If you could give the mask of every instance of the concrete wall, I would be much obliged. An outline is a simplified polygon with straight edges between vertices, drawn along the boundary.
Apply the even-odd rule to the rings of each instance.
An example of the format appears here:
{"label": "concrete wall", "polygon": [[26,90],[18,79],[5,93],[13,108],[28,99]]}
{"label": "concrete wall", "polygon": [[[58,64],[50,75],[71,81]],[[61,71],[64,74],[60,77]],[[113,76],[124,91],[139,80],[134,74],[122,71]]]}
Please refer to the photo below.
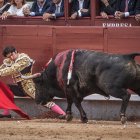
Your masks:
{"label": "concrete wall", "polygon": [[[102,96],[98,95],[93,95],[86,97],[82,104],[82,105],[84,109],[87,114],[87,116],[89,119],[102,120],[120,120],[119,115],[119,113],[121,105],[121,100],[115,99],[117,98],[112,98],[109,100],[104,100],[106,99]],[[43,107],[35,104],[34,100],[33,100],[29,98],[15,98],[15,102],[17,105],[18,106],[32,118],[43,118],[46,113],[47,118],[48,116],[49,118],[53,114],[50,110]],[[127,109],[126,114],[129,120],[139,120],[140,118],[140,96],[139,98],[136,94],[135,96],[132,96]],[[65,99],[62,99],[56,98],[55,101],[63,110],[66,110],[67,104]],[[73,103],[72,110],[74,118],[78,118],[80,119],[79,111],[77,109]],[[12,115],[15,117],[19,117],[17,114],[12,111]],[[49,112],[50,113],[52,114],[49,117]]]}

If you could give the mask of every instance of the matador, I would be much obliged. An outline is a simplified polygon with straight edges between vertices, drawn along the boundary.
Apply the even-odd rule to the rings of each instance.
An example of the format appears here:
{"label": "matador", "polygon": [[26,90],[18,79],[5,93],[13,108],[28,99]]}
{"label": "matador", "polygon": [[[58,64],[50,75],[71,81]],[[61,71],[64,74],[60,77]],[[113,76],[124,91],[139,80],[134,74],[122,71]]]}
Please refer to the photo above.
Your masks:
{"label": "matador", "polygon": [[[35,99],[35,85],[32,79],[26,80],[21,78],[21,74],[22,75],[28,76],[32,74],[32,69],[34,62],[34,60],[30,58],[27,54],[23,53],[19,53],[15,48],[16,47],[10,46],[8,46],[4,48],[3,52],[3,56],[7,58],[3,60],[3,64],[0,67],[0,76],[9,76],[11,75],[13,79],[13,82],[17,85],[9,85],[10,88],[13,93],[14,93],[17,97],[19,92],[19,96],[22,96],[24,94],[32,98],[33,99]],[[60,115],[59,118],[63,119],[64,118],[65,118],[66,113],[57,105],[52,101],[44,105],[46,107],[50,109],[54,112]],[[9,110],[5,109],[3,113],[4,114],[0,114],[0,117],[11,117]]]}

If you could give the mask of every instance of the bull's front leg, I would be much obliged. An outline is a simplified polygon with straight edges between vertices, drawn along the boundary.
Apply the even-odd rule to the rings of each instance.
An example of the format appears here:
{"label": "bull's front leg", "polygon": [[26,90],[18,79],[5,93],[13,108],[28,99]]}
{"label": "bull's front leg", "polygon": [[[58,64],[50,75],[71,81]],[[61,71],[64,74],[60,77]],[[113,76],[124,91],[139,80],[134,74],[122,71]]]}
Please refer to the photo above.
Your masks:
{"label": "bull's front leg", "polygon": [[[68,105],[67,111],[70,111],[71,113],[71,104],[72,106],[71,100],[75,103],[75,105],[79,111],[81,116],[81,120],[83,123],[87,123],[88,121],[87,116],[86,118],[86,114],[81,105],[81,103],[83,99],[84,98],[80,96],[79,86],[78,85],[78,81],[75,80],[75,81],[68,86],[67,86],[66,90],[65,94],[66,93],[68,101],[69,102]],[[72,99],[70,100],[68,98],[68,97]],[[68,113],[69,115],[69,112]]]}
{"label": "bull's front leg", "polygon": [[66,120],[68,121],[72,121],[73,118],[71,109],[72,107],[73,100],[72,99],[71,94],[69,94],[71,90],[72,89],[67,88],[67,84],[64,89],[64,92],[67,100],[67,104],[66,115]]}
{"label": "bull's front leg", "polygon": [[73,102],[71,98],[67,97],[67,103],[68,103],[66,111],[66,119],[67,121],[71,121],[73,118],[71,109],[72,105]]}
{"label": "bull's front leg", "polygon": [[73,87],[74,91],[73,89],[74,92],[72,93],[76,93],[74,95],[74,102],[79,111],[81,116],[81,120],[83,123],[87,123],[88,121],[86,114],[81,104],[81,103],[83,100],[83,98],[80,93],[79,87],[79,83],[80,82],[76,81]]}
{"label": "bull's front leg", "polygon": [[80,99],[74,99],[74,102],[79,111],[81,116],[81,120],[83,123],[87,123],[88,121],[86,114],[81,104],[82,100]]}

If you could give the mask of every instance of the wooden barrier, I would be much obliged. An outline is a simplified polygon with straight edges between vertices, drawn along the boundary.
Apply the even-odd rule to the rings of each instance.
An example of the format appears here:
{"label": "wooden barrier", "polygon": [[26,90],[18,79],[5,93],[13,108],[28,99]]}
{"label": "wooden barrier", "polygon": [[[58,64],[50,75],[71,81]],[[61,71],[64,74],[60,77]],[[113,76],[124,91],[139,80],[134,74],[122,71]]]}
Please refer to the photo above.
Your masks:
{"label": "wooden barrier", "polygon": [[75,49],[79,48],[84,49],[91,49],[96,50],[103,51],[103,36],[104,32],[102,31],[105,29],[98,27],[94,28],[88,27],[85,28],[81,27],[68,27],[70,28],[64,27],[59,27],[55,28],[55,33],[53,35],[55,39],[54,40],[55,52],[53,53],[56,53],[66,49],[70,49],[74,48]]}
{"label": "wooden barrier", "polygon": [[101,16],[97,16],[92,18],[93,17],[87,17],[74,20],[73,20],[68,17],[65,20],[65,17],[58,18],[57,20],[45,21],[43,20],[41,16],[36,16],[38,17],[9,17],[5,20],[2,20],[0,17],[0,26],[3,25],[41,25],[58,26],[68,26],[95,26],[112,27],[127,27],[136,26],[140,26],[140,22],[137,22],[134,18],[134,16],[128,17],[130,18],[125,19],[117,20],[119,19],[114,19],[114,17],[110,16],[109,19],[102,19]]}
{"label": "wooden barrier", "polygon": [[[93,50],[102,51],[112,53],[121,53],[140,52],[140,27],[121,27],[123,28],[115,27],[99,27],[87,26],[83,28],[82,26],[69,26],[71,27],[63,26],[51,26],[45,25],[47,26],[41,25],[1,25],[0,28],[0,51],[2,52],[3,47],[7,45],[13,45],[17,48],[19,52],[24,52],[28,54],[34,59],[36,60],[34,71],[37,72],[41,70],[42,70],[42,68],[51,57],[57,53],[64,50],[69,49],[77,49],[77,48]],[[2,57],[0,57],[0,61],[2,64]],[[140,60],[138,56],[138,60]]]}

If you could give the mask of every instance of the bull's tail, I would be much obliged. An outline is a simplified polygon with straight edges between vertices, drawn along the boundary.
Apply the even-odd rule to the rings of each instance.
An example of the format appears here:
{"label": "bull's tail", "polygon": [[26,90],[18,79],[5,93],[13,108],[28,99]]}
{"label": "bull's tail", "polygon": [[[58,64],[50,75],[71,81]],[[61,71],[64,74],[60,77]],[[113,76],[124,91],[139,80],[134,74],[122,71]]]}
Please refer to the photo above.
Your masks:
{"label": "bull's tail", "polygon": [[128,58],[133,59],[137,56],[140,56],[140,53],[132,53],[131,54],[127,54],[124,56],[130,57]]}

